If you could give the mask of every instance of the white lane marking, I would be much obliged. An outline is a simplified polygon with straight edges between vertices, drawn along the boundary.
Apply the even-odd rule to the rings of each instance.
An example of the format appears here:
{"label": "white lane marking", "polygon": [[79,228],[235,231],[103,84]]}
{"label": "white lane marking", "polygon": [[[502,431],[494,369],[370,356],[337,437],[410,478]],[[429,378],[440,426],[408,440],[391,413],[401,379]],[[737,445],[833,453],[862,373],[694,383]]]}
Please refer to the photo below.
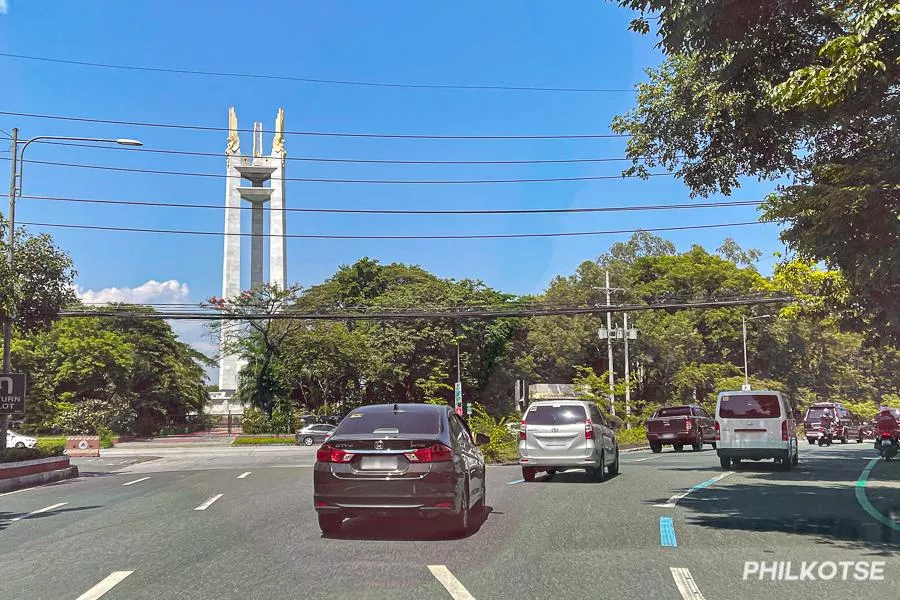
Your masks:
{"label": "white lane marking", "polygon": [[651,457],[646,457],[634,460],[629,462],[640,462],[655,459],[660,457],[658,456],[649,456]]}
{"label": "white lane marking", "polygon": [[444,565],[429,565],[428,568],[432,574],[446,590],[453,600],[476,600]]}
{"label": "white lane marking", "polygon": [[681,594],[684,600],[705,600],[694,580],[688,568],[669,568],[677,587]]}
{"label": "white lane marking", "polygon": [[204,511],[215,502],[224,495],[220,493],[208,499],[200,505],[193,510],[197,511]]}
{"label": "white lane marking", "polygon": [[50,511],[68,504],[67,502],[63,502],[48,506],[43,508],[12,519],[9,522],[13,522],[28,518],[28,517]]}
{"label": "white lane marking", "polygon": [[89,590],[75,600],[96,600],[100,598],[107,592],[135,571],[115,571]]}
{"label": "white lane marking", "polygon": [[519,480],[509,481],[511,482],[506,482],[507,485],[519,484],[524,482],[526,480],[522,479],[517,479]]}
{"label": "white lane marking", "polygon": [[139,479],[128,482],[121,484],[124,486],[129,486],[146,480],[150,479],[149,475],[148,477],[139,478]]}
{"label": "white lane marking", "polygon": [[653,505],[656,507],[665,508],[673,508],[679,501],[693,492],[707,487],[734,473],[733,470],[719,475],[694,486],[684,492],[671,496],[665,503]]}
{"label": "white lane marking", "polygon": [[250,475],[252,473],[251,471],[247,471],[238,476],[237,475],[237,479],[243,479]]}

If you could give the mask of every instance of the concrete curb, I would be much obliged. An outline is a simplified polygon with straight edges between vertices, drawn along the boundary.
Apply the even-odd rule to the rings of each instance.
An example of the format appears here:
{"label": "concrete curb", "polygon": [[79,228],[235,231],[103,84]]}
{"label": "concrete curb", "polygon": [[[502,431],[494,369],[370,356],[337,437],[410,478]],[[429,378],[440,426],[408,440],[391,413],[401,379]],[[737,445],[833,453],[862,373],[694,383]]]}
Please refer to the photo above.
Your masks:
{"label": "concrete curb", "polygon": [[75,465],[66,468],[52,471],[47,471],[39,473],[0,480],[0,493],[14,491],[25,488],[33,487],[56,482],[72,478],[78,477],[78,469]]}

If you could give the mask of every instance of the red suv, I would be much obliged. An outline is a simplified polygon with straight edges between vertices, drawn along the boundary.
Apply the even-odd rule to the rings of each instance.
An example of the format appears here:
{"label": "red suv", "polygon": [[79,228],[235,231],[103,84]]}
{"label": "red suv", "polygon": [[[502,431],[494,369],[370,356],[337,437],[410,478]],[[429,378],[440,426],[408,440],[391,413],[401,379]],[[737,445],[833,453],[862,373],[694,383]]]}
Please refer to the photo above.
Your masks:
{"label": "red suv", "polygon": [[839,425],[835,430],[834,439],[838,439],[843,443],[847,443],[849,439],[854,439],[858,443],[862,443],[865,436],[865,424],[862,420],[839,403],[829,402],[820,402],[812,404],[808,409],[804,421],[804,427],[806,438],[810,444],[814,444],[820,435],[820,421],[826,410],[830,410],[833,419],[839,421]]}
{"label": "red suv", "polygon": [[684,444],[691,445],[694,451],[701,451],[704,443],[710,444],[716,449],[715,434],[715,420],[701,407],[697,405],[682,405],[659,408],[646,423],[646,434],[652,453],[660,453],[664,444],[672,444],[676,452],[682,451]]}

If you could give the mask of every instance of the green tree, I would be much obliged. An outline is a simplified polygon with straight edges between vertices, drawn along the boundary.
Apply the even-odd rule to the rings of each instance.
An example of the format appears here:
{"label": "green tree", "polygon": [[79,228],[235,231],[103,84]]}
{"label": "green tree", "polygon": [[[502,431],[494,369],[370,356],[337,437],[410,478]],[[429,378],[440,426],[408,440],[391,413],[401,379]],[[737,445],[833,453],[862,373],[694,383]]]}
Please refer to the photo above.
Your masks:
{"label": "green tree", "polygon": [[628,172],[642,174],[658,164],[677,172],[695,195],[730,194],[744,177],[789,180],[767,199],[762,218],[783,224],[782,239],[800,258],[820,262],[842,272],[855,302],[866,312],[866,318],[853,321],[858,329],[872,328],[881,338],[900,338],[900,253],[900,169],[895,141],[900,135],[900,96],[895,92],[900,79],[900,34],[896,2],[888,0],[793,2],[694,2],[687,0],[619,0],[619,4],[643,13],[631,26],[642,34],[651,32],[649,15],[653,13],[665,62],[648,71],[649,81],[639,86],[636,108],[613,120],[613,130],[631,135],[627,152],[636,161]]}

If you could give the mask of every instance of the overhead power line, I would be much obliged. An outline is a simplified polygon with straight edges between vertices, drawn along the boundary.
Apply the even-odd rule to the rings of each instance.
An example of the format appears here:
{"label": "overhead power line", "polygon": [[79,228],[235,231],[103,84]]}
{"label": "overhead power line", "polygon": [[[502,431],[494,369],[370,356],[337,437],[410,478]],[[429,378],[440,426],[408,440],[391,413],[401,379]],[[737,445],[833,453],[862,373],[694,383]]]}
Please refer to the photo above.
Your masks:
{"label": "overhead power line", "polygon": [[[362,209],[286,207],[281,211],[301,213],[404,215],[501,215],[587,213],[639,211],[650,211],[758,206],[763,202],[759,200],[737,201],[643,205],[627,205],[600,207],[586,207],[519,209]],[[208,204],[96,199],[47,196],[25,195],[18,198],[43,201],[113,205],[225,210],[226,206],[219,204]],[[253,206],[243,204],[236,208],[240,210],[254,210]],[[275,210],[268,206],[263,206],[264,211]]]}
{"label": "overhead power line", "polygon": [[0,53],[1,57],[24,60],[78,66],[119,70],[202,76],[284,81],[321,84],[368,87],[412,89],[491,91],[565,92],[594,93],[636,92],[635,88],[607,88],[499,85],[457,84],[424,84],[314,78],[301,76],[231,72],[191,69],[156,67],[96,62],[6,53]]}
{"label": "overhead power line", "polygon": [[[370,159],[326,157],[286,156],[285,161],[329,163],[417,165],[507,165],[530,164],[564,164],[618,162],[630,162],[634,160],[646,160],[646,157],[609,157],[558,159],[538,159],[484,160],[465,159],[457,160],[401,159]],[[222,158],[228,156],[223,152],[208,152],[167,149],[143,148],[118,145],[108,145],[70,142],[50,141],[43,141],[44,144],[90,148],[106,150],[173,155]]]}
{"label": "overhead power line", "polygon": [[[529,134],[458,135],[424,134],[365,133],[313,131],[285,131],[284,135],[359,138],[414,139],[453,140],[515,140],[582,139],[627,138],[632,136],[624,134]],[[0,111],[0,115],[101,124],[187,130],[225,132],[230,130],[226,127],[177,124],[118,120],[18,112],[10,111]],[[237,129],[238,132],[252,133],[253,129]],[[275,133],[271,130],[263,130],[263,133]]]}
{"label": "overhead power line", "polygon": [[786,303],[794,301],[792,297],[756,297],[727,300],[716,300],[646,304],[631,304],[543,308],[510,308],[500,307],[487,309],[469,310],[465,308],[454,310],[408,310],[361,312],[313,312],[305,313],[290,311],[275,313],[244,314],[224,311],[175,311],[143,312],[127,310],[114,310],[80,309],[59,311],[58,317],[95,317],[147,319],[225,321],[258,320],[377,320],[381,321],[442,318],[460,319],[549,316],[570,316],[655,310],[673,310],[715,308]]}
{"label": "overhead power line", "polygon": [[[324,239],[347,240],[355,239],[378,240],[433,240],[537,238],[570,237],[626,234],[640,231],[651,232],[694,230],[735,227],[764,224],[759,221],[741,222],[701,225],[676,226],[651,228],[598,231],[559,232],[500,234],[447,234],[425,235],[366,235],[344,234],[286,234],[282,237],[297,239]],[[247,237],[273,237],[270,233],[256,234],[245,232],[227,233],[223,232],[127,227],[33,222],[22,222],[23,225],[42,227],[105,231],[133,232],[184,235],[211,236],[222,236],[229,235]]]}
{"label": "overhead power line", "polygon": [[[287,177],[283,178],[271,178],[272,182],[277,180],[313,183],[366,184],[419,185],[492,184],[568,182],[667,176],[673,176],[673,173],[651,173],[643,176],[633,175],[614,175],[534,178],[486,179],[458,180],[389,180]],[[120,172],[165,175],[169,175],[214,178],[227,178],[241,179],[241,176],[233,176],[222,173],[202,173],[186,171],[176,171],[113,166],[26,159],[25,163]]]}

